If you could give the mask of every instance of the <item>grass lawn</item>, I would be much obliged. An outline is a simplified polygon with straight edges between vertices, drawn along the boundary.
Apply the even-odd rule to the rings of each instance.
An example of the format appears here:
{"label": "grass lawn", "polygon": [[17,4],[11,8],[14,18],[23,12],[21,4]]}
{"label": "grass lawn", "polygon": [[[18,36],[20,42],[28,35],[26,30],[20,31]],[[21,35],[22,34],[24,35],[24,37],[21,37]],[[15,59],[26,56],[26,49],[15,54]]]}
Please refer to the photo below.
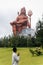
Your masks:
{"label": "grass lawn", "polygon": [[[29,48],[18,48],[18,52],[20,53],[20,58],[19,65],[43,65],[43,55],[39,56],[34,55],[36,56],[32,56],[30,52],[29,53]],[[12,65],[12,48],[0,48],[0,65]]]}

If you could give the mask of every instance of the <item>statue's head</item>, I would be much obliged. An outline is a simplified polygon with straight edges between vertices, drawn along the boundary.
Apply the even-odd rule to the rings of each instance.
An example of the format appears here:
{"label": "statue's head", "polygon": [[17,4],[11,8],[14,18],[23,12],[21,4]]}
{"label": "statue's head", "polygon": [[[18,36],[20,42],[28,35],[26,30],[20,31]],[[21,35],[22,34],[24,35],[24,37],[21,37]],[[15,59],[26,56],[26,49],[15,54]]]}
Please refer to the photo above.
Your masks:
{"label": "statue's head", "polygon": [[21,13],[19,14],[23,14],[26,15],[26,10],[24,6],[22,9],[21,7]]}

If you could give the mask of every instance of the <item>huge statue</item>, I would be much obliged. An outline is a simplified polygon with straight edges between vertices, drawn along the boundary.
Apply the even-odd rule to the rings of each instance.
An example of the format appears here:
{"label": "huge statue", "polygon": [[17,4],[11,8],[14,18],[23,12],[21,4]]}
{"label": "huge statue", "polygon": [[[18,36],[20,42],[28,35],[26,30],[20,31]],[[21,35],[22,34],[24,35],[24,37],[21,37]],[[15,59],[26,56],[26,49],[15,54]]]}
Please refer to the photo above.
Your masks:
{"label": "huge statue", "polygon": [[20,14],[18,11],[18,15],[16,19],[16,20],[10,23],[11,24],[14,35],[17,35],[17,33],[21,33],[22,29],[24,29],[28,27],[30,28],[31,26],[28,20],[28,16],[26,14],[26,10],[25,7],[21,8]]}

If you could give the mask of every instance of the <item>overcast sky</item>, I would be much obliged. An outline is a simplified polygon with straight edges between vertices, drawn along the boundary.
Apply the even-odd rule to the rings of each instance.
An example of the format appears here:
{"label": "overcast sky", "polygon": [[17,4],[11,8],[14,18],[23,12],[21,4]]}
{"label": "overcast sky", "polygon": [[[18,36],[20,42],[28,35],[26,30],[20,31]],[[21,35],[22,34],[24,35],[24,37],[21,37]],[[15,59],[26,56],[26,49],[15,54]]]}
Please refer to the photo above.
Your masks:
{"label": "overcast sky", "polygon": [[31,23],[32,26],[30,26],[34,29],[35,29],[37,21],[39,20],[37,19],[41,19],[43,11],[43,0],[0,0],[0,37],[7,36],[10,34],[11,36],[12,32],[12,28],[11,30],[12,27],[10,26],[10,22],[16,19],[18,10],[20,13],[20,9],[23,7],[25,7],[28,15],[28,11],[31,10],[32,10],[33,14],[31,18],[32,18]]}

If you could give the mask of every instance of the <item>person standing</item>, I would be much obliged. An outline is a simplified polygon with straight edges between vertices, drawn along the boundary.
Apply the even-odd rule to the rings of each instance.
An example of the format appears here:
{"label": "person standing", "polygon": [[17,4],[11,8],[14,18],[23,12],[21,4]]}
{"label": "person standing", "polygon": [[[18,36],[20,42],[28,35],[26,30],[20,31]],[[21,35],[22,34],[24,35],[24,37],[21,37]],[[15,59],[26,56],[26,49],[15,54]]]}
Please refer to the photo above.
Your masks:
{"label": "person standing", "polygon": [[12,65],[18,65],[20,54],[18,53],[17,55],[16,51],[17,53],[17,48],[15,47],[13,48],[12,59]]}

